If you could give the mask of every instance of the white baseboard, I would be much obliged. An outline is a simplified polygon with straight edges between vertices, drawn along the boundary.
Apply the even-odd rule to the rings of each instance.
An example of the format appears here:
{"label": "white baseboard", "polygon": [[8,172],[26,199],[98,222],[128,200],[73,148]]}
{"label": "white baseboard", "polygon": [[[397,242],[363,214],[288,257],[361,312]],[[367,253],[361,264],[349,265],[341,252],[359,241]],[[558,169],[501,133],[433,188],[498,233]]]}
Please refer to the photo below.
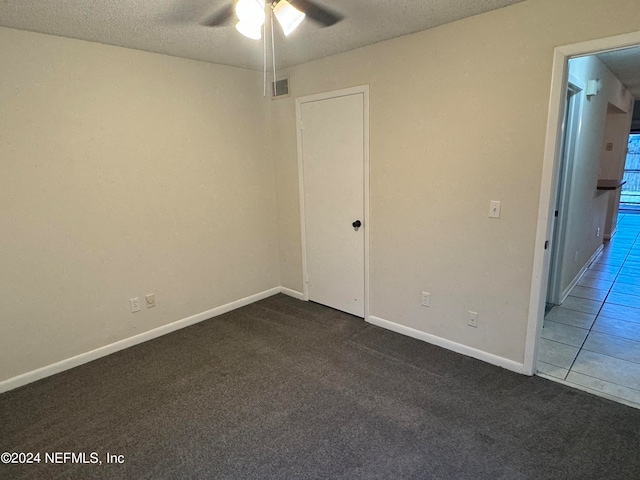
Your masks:
{"label": "white baseboard", "polygon": [[605,245],[600,245],[598,249],[594,253],[591,257],[582,267],[578,273],[570,283],[567,288],[563,290],[559,299],[559,303],[560,305],[564,302],[571,291],[576,285],[580,280],[587,270],[591,264],[603,249]]}
{"label": "white baseboard", "polygon": [[274,295],[284,290],[280,287],[276,287],[185,318],[96,349],[14,377],[0,382],[0,393],[8,391],[89,362],[108,355],[167,334],[236,309]]}
{"label": "white baseboard", "polygon": [[302,292],[299,292],[285,287],[281,287],[280,289],[281,293],[282,293],[288,296],[295,298],[299,300],[304,300],[304,296]]}
{"label": "white baseboard", "polygon": [[[110,344],[0,382],[0,393],[8,391],[81,365],[119,351],[145,342],[258,301],[276,294],[281,293],[302,300],[303,293],[284,287],[275,287],[270,289],[200,313]],[[519,373],[524,373],[524,365],[495,355],[398,324],[371,315],[368,321],[377,326],[433,344],[513,371]]]}
{"label": "white baseboard", "polygon": [[495,355],[427,333],[374,316],[370,316],[368,322],[386,329],[439,346],[452,351],[471,357],[521,374],[525,374],[524,364],[520,363]]}

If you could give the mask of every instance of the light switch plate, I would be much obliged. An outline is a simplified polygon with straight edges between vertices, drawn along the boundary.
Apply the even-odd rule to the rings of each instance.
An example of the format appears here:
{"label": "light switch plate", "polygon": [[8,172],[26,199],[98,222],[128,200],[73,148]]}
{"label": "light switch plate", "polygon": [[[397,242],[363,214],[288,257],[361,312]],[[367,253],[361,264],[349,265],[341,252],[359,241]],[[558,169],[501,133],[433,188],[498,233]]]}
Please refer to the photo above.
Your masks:
{"label": "light switch plate", "polygon": [[489,217],[492,218],[500,218],[501,202],[502,201],[491,201],[490,204]]}

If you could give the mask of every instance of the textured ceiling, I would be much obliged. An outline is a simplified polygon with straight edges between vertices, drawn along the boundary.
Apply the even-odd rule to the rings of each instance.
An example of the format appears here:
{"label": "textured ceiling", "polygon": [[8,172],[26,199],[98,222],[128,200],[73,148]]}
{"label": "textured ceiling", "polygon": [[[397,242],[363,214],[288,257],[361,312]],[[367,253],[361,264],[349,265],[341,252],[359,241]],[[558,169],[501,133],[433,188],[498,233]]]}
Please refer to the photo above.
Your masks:
{"label": "textured ceiling", "polygon": [[[227,5],[232,0],[0,0],[0,26],[51,34],[245,68],[262,69],[262,43],[250,40],[237,33],[232,23],[226,27],[208,28],[199,24],[203,19]],[[521,0],[317,0],[320,4],[344,15],[345,19],[332,27],[322,28],[308,20],[292,35],[286,39],[278,33],[276,38],[278,67],[287,67],[422,30],[520,2]]]}
{"label": "textured ceiling", "polygon": [[640,46],[624,49],[598,54],[597,56],[621,82],[627,87],[637,100],[640,99]]}
{"label": "textured ceiling", "polygon": [[[261,43],[250,40],[237,33],[232,23],[224,27],[212,28],[201,26],[200,22],[229,4],[232,0],[0,0],[0,26],[28,30],[228,65],[261,70],[263,53]],[[331,27],[323,28],[308,20],[289,38],[284,38],[276,28],[277,62],[279,67],[291,66],[425,29],[516,3],[521,0],[316,0],[321,4],[345,16],[343,21]],[[640,46],[597,55],[632,93],[636,98],[640,100]]]}

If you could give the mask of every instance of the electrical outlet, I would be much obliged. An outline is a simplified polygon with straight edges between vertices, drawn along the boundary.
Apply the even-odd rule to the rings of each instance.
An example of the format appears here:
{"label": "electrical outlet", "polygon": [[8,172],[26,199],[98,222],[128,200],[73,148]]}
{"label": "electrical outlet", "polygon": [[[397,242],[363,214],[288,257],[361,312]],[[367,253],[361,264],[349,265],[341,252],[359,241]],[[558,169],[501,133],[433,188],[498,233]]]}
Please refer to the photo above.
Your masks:
{"label": "electrical outlet", "polygon": [[149,294],[145,295],[146,305],[147,308],[151,308],[155,306],[155,298],[153,293]]}
{"label": "electrical outlet", "polygon": [[478,324],[478,313],[476,312],[469,311],[468,325],[472,327],[477,328]]}
{"label": "electrical outlet", "polygon": [[421,305],[427,307],[431,306],[430,305],[430,293],[426,292],[422,292],[421,301]]}
{"label": "electrical outlet", "polygon": [[139,298],[138,297],[130,299],[130,304],[132,314],[133,313],[140,311],[140,309]]}
{"label": "electrical outlet", "polygon": [[574,262],[577,262],[578,260],[578,251],[575,251],[574,258]]}
{"label": "electrical outlet", "polygon": [[596,237],[600,237],[600,229],[599,227],[597,228]]}

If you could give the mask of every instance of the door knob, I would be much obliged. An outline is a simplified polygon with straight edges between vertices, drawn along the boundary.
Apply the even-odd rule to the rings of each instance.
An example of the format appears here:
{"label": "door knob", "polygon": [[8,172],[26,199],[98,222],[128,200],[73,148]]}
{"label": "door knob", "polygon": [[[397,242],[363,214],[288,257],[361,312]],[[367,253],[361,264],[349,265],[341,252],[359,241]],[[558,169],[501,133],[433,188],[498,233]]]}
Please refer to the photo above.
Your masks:
{"label": "door knob", "polygon": [[357,220],[353,222],[352,225],[356,231],[360,228],[362,224],[360,220]]}

